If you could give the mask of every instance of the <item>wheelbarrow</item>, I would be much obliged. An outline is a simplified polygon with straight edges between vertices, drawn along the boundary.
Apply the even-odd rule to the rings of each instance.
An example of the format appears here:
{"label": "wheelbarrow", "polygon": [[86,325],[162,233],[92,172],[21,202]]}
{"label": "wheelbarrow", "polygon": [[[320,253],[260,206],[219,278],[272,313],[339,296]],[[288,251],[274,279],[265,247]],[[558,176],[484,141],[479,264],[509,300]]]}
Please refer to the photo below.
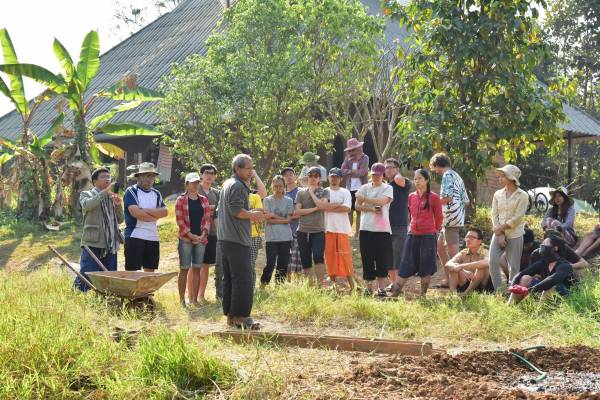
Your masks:
{"label": "wheelbarrow", "polygon": [[154,308],[154,302],[152,298],[152,294],[179,273],[175,272],[166,273],[133,271],[109,271],[103,264],[87,246],[83,246],[84,250],[93,258],[102,271],[85,273],[90,278],[88,279],[68,262],[63,255],[58,252],[53,246],[48,245],[48,247],[63,263],[68,268],[78,276],[80,280],[86,284],[92,290],[102,295],[109,296],[115,296],[121,300],[121,305],[124,304],[128,307],[135,307],[140,305],[144,305]]}

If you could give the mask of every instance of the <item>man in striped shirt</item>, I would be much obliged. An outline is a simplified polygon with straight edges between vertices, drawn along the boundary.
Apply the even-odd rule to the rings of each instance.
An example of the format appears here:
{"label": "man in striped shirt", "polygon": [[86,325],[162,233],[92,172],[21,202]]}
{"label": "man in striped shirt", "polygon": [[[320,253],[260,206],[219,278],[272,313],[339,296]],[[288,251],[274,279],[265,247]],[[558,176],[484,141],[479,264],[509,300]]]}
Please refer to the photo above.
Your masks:
{"label": "man in striped shirt", "polygon": [[[451,165],[451,161],[447,154],[443,153],[437,153],[430,159],[430,168],[437,174],[442,176],[442,180],[440,194],[444,219],[443,227],[438,239],[438,254],[442,267],[458,253],[459,245],[460,229],[464,227],[465,213],[465,204],[469,203],[469,198],[463,181],[459,174],[452,170]],[[442,286],[448,287],[448,271],[444,269],[445,277]]]}

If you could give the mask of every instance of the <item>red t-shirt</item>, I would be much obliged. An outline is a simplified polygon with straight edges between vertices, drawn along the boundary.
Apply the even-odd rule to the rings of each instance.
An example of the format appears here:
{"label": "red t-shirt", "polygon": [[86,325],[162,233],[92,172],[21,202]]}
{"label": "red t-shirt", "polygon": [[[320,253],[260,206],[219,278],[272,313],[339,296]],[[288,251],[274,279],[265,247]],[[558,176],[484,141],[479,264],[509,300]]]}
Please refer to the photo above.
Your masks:
{"label": "red t-shirt", "polygon": [[409,231],[410,233],[415,235],[434,234],[440,231],[443,223],[443,216],[440,198],[436,193],[430,192],[429,197],[429,206],[427,209],[423,209],[426,201],[426,192],[420,198],[417,192],[414,192],[409,195],[408,204],[411,220]]}

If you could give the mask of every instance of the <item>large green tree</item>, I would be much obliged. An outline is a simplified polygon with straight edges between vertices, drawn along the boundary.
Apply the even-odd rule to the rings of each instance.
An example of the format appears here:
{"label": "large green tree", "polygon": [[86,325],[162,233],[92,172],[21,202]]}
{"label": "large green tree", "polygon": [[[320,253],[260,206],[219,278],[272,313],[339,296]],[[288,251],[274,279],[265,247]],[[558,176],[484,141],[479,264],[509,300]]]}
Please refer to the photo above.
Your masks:
{"label": "large green tree", "polygon": [[241,0],[225,12],[220,31],[214,34],[207,43],[207,56],[194,56],[182,64],[174,66],[171,74],[163,80],[165,99],[158,110],[164,131],[171,132],[174,151],[191,166],[203,160],[226,167],[235,153],[245,151],[253,156],[261,173],[269,176],[283,165],[297,160],[302,151],[315,149],[330,142],[336,133],[327,115],[327,106],[347,96],[346,88],[352,86],[365,69],[372,68],[378,57],[378,43],[383,31],[382,19],[368,15],[361,3],[355,0],[310,0],[299,2],[288,0]]}
{"label": "large green tree", "polygon": [[547,50],[539,38],[537,3],[527,0],[486,1],[480,0],[414,0],[404,7],[395,2],[385,10],[394,14],[411,30],[412,49],[403,68],[396,71],[406,84],[399,93],[412,112],[405,115],[398,127],[404,136],[403,154],[424,165],[433,152],[442,150],[448,152],[463,177],[472,197],[476,198],[476,181],[496,160],[499,153],[507,161],[515,160],[518,154],[527,155],[535,149],[535,142],[543,142],[546,146],[556,148],[562,139],[559,124],[564,118],[558,85],[542,86],[533,72]]}

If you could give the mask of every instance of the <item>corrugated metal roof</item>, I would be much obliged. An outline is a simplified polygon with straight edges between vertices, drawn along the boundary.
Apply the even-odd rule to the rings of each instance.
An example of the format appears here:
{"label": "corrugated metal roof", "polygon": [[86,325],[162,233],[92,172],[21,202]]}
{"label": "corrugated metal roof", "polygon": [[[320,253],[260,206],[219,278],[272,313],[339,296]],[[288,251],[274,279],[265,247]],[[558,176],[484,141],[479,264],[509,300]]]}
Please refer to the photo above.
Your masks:
{"label": "corrugated metal roof", "polygon": [[[174,10],[162,16],[105,53],[101,55],[101,64],[99,72],[87,91],[90,95],[114,84],[127,72],[137,73],[139,77],[138,84],[156,90],[162,77],[168,74],[173,63],[181,62],[193,54],[205,54],[206,50],[205,43],[211,33],[215,30],[224,10],[223,4],[218,0],[186,0]],[[55,99],[40,106],[31,124],[31,130],[39,135],[47,131],[52,120],[57,115],[54,107],[59,100]],[[157,116],[150,111],[155,103],[147,103],[133,110],[119,114],[113,121],[136,121],[148,124],[158,123]],[[12,139],[16,137],[20,131],[21,118],[13,111],[0,118],[0,136]],[[88,120],[108,111],[118,103],[108,99],[99,99],[93,105]]]}
{"label": "corrugated metal roof", "polygon": [[[92,94],[115,83],[127,72],[138,73],[140,86],[156,89],[162,77],[168,73],[172,64],[183,61],[192,54],[205,54],[206,50],[205,43],[211,33],[215,30],[224,10],[224,5],[218,0],[187,0],[171,12],[164,15],[108,51],[101,56],[101,65],[98,75],[87,92]],[[577,136],[600,136],[600,122],[577,108],[565,105],[564,110],[569,120],[561,126],[564,130],[572,132]],[[56,114],[54,109],[57,99],[40,106],[31,125],[31,130],[37,134],[45,133]],[[156,124],[158,120],[151,110],[155,103],[148,103],[130,111],[119,114],[113,121],[136,121],[148,124]],[[399,44],[408,49],[409,32],[395,21],[388,18],[386,22],[386,38],[389,44]],[[0,136],[12,139],[16,137],[20,131],[21,118],[13,111],[0,118]],[[116,103],[107,99],[101,99],[95,103],[89,115],[90,119],[111,109]],[[380,0],[361,0],[370,14],[374,15],[381,14]],[[404,4],[409,0],[399,0]]]}

